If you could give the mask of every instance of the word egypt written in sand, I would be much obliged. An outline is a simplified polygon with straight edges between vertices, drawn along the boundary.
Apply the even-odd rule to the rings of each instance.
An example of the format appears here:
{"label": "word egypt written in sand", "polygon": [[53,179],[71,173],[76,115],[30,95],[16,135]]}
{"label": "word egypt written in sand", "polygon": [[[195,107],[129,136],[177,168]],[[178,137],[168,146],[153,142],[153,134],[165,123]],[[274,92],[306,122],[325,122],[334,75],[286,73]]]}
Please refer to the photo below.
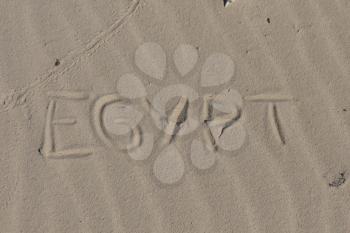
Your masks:
{"label": "word egypt written in sand", "polygon": [[[164,184],[173,184],[180,181],[185,172],[184,154],[177,144],[178,140],[189,141],[184,136],[191,135],[190,146],[190,160],[193,166],[200,170],[206,170],[214,166],[220,153],[237,151],[245,144],[247,136],[243,118],[244,103],[252,102],[265,104],[267,108],[267,118],[273,135],[280,145],[285,145],[286,141],[278,106],[284,102],[293,101],[292,97],[281,94],[272,93],[242,97],[238,91],[232,88],[223,89],[220,93],[207,93],[201,96],[191,87],[184,83],[180,83],[166,86],[160,89],[151,100],[147,94],[147,90],[137,74],[131,73],[122,75],[118,80],[116,93],[101,96],[93,100],[90,115],[94,133],[106,146],[114,151],[125,151],[133,160],[140,161],[148,159],[153,153],[157,156],[153,164],[153,173],[157,180]],[[45,158],[75,158],[93,155],[93,148],[87,147],[73,147],[69,149],[57,150],[56,144],[55,129],[63,125],[72,126],[78,122],[78,118],[71,117],[55,118],[57,111],[56,106],[63,101],[72,101],[76,102],[91,101],[90,94],[83,91],[72,91],[65,90],[48,92],[49,99],[44,134],[44,141],[40,151]],[[202,87],[225,85],[234,75],[234,64],[229,56],[219,53],[214,53],[206,59],[202,67],[200,85]],[[135,53],[135,64],[145,74],[157,80],[163,80],[166,67],[166,56],[161,47],[155,43],[145,43],[138,48]],[[174,52],[173,60],[179,75],[183,77],[190,73],[198,59],[197,49],[190,45],[182,44]],[[169,102],[173,103],[169,110]]]}

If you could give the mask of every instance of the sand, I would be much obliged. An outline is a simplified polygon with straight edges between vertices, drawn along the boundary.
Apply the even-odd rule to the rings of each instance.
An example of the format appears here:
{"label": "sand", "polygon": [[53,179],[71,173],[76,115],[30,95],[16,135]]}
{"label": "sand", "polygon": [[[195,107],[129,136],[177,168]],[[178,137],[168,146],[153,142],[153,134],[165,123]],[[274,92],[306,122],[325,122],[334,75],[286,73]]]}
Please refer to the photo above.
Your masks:
{"label": "sand", "polygon": [[350,171],[350,3],[345,0],[319,0],[299,1],[277,0],[194,1],[182,0],[119,0],[115,1],[85,0],[36,1],[2,0],[0,7],[0,233],[62,233],[148,233],[345,233],[350,232],[350,188],[348,179]]}

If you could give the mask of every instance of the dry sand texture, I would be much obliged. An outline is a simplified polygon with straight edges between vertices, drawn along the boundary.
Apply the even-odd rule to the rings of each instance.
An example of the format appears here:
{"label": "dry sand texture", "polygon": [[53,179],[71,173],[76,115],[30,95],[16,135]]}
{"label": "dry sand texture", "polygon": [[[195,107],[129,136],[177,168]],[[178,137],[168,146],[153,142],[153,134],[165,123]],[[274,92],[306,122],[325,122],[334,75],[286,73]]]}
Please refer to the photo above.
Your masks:
{"label": "dry sand texture", "polygon": [[63,0],[55,1],[33,0],[0,0],[0,233],[108,232],[121,233],[266,233],[350,233],[350,187],[348,183],[350,168],[350,6],[349,0],[263,0],[208,1],[192,0]]}

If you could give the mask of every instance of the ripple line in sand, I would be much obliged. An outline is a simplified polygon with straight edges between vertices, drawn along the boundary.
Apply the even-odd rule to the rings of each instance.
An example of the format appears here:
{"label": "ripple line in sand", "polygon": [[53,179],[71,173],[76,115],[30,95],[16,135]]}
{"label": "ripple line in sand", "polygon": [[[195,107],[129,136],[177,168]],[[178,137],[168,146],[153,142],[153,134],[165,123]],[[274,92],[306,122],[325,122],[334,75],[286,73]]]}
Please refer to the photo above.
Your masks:
{"label": "ripple line in sand", "polygon": [[[255,28],[247,17],[245,19],[245,23],[248,24],[249,29],[251,30],[253,35],[257,40],[259,42],[260,46],[263,50],[263,52],[278,76],[284,86],[290,87],[287,81],[288,76],[283,66],[274,54],[273,48],[268,45],[261,32],[261,31]],[[307,162],[309,162],[315,168],[316,178],[320,174],[321,169],[316,161],[318,161],[315,155],[316,153],[312,150],[312,146],[307,141],[305,137],[305,133],[303,129],[302,130],[298,124],[296,124],[296,128],[299,134],[305,141],[299,139],[299,143],[302,143],[302,145],[308,145],[304,147],[311,149],[310,157],[312,158],[307,158]],[[328,206],[326,198],[326,194],[322,191],[322,197],[320,219],[326,218],[327,215],[325,210]],[[295,224],[293,232],[296,232],[296,224],[298,220],[295,216],[293,219],[293,221]],[[293,13],[291,9],[287,9],[288,14]],[[285,5],[290,5],[286,3],[289,1],[284,1]],[[296,119],[299,119],[299,116],[295,116]],[[293,88],[289,88],[289,90],[293,90]],[[324,225],[328,225],[327,221]],[[293,211],[297,214],[296,210]]]}
{"label": "ripple line in sand", "polygon": [[73,68],[84,57],[88,57],[94,54],[102,45],[106,43],[117,30],[126,23],[127,19],[137,10],[142,0],[133,0],[130,6],[124,15],[119,19],[113,23],[105,30],[101,32],[97,35],[91,40],[82,48],[78,48],[71,51],[62,59],[60,61],[61,65],[50,69],[45,73],[39,76],[35,81],[28,85],[24,87],[16,89],[9,90],[9,93],[1,97],[0,99],[3,104],[0,108],[0,113],[5,112],[22,105],[26,102],[24,100],[32,90],[47,82],[52,79],[64,74]]}

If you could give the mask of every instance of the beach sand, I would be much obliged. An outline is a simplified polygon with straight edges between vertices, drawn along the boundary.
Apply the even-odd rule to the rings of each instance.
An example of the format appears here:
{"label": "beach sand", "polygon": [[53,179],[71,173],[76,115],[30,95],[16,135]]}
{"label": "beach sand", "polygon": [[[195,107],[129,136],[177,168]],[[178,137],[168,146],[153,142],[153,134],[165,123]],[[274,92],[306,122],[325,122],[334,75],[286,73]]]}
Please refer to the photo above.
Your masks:
{"label": "beach sand", "polygon": [[305,0],[236,0],[224,7],[223,1],[153,0],[63,0],[55,1],[33,0],[1,0],[0,8],[0,233],[80,233],[296,233],[350,233],[350,187],[348,183],[350,168],[350,5],[346,0]]}

